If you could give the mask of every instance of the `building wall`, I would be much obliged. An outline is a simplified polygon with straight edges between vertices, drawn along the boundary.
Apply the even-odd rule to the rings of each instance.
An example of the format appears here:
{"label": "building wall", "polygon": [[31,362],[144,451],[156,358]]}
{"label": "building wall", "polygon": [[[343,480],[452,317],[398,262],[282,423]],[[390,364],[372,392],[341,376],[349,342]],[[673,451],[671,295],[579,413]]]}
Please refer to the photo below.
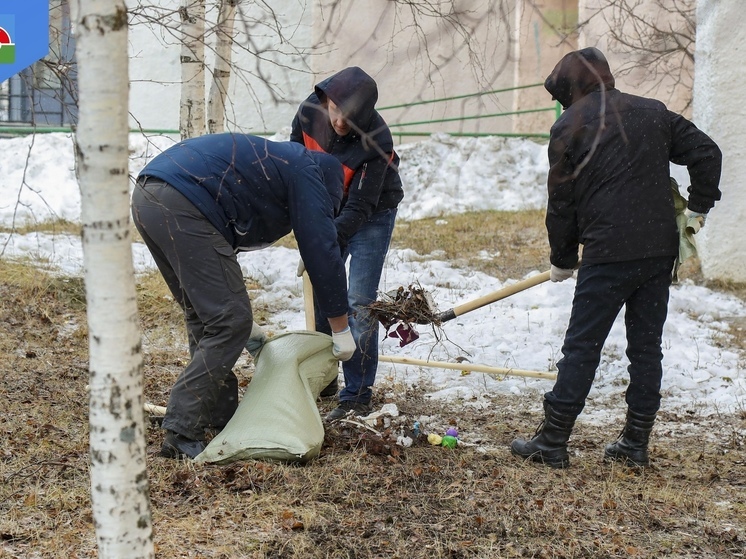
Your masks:
{"label": "building wall", "polygon": [[[680,80],[659,77],[649,79],[646,53],[626,50],[609,42],[610,26],[621,26],[632,36],[632,20],[621,24],[614,9],[598,10],[611,0],[460,0],[432,5],[450,5],[464,23],[462,29],[448,24],[441,18],[414,13],[408,4],[377,0],[282,0],[273,3],[271,15],[260,3],[240,2],[233,56],[236,69],[231,77],[227,118],[229,128],[249,132],[277,131],[289,125],[299,103],[311,92],[313,84],[346,66],[359,65],[374,77],[379,85],[379,108],[457,97],[448,101],[381,110],[388,123],[422,123],[393,129],[405,132],[494,133],[546,133],[556,117],[555,111],[531,112],[517,116],[483,117],[501,113],[553,108],[553,103],[542,86],[475,97],[474,93],[542,83],[558,60],[566,53],[579,47],[596,46],[606,53],[621,90],[662,99],[670,108],[690,116],[693,67],[688,59],[681,60]],[[130,33],[131,112],[133,126],[178,130],[180,88],[178,0],[152,0],[156,7],[132,19]],[[635,17],[666,28],[666,16],[657,3],[668,7],[674,0],[624,0],[635,4]],[[216,11],[213,0],[207,0],[207,65],[212,67]],[[129,0],[131,8],[143,3],[139,0]],[[400,140],[413,141],[419,136],[403,136]],[[675,0],[679,6],[695,0]],[[578,20],[582,22],[579,35],[575,31]]]}
{"label": "building wall", "polygon": [[746,143],[743,132],[746,127],[746,114],[743,109],[741,89],[744,79],[743,53],[746,42],[746,25],[732,25],[743,17],[743,0],[698,0],[698,28],[696,76],[694,94],[694,121],[717,142],[723,153],[723,168],[721,180],[722,199],[709,214],[705,227],[697,236],[698,247],[704,275],[709,279],[746,282],[746,248],[743,241],[743,225],[746,221],[746,197],[743,193],[743,186],[746,182]]}
{"label": "building wall", "polygon": [[[516,111],[527,111],[556,105],[544,88],[543,83],[559,60],[567,53],[577,49],[578,0],[545,0],[531,4],[525,2],[517,4],[515,29],[518,37],[515,47],[515,59],[520,62],[516,65],[515,82],[518,86],[538,83],[543,86],[515,92],[514,105]],[[516,117],[514,132],[530,131],[547,133],[556,118],[556,111],[526,113]]]}
{"label": "building wall", "polygon": [[[254,3],[242,4],[233,56],[238,69],[231,78],[227,116],[228,128],[250,132],[277,131],[289,125],[299,103],[311,92],[314,83],[349,65],[361,66],[379,82],[379,108],[503,89],[530,83],[541,83],[561,55],[575,47],[573,38],[560,42],[555,32],[539,17],[533,5],[550,12],[548,20],[574,24],[577,0],[545,0],[540,3],[518,0],[456,0],[452,7],[462,12],[463,29],[447,25],[443,19],[419,15],[415,18],[407,5],[377,0],[357,0],[353,3],[332,0],[282,1],[271,4],[278,22]],[[131,114],[133,127],[178,130],[180,88],[178,0],[155,0],[158,8],[133,18],[130,33]],[[490,117],[483,116],[539,107],[550,108],[554,105],[542,87],[516,92],[503,92],[381,111],[388,123],[424,123],[393,130],[425,132],[441,131],[450,133],[547,132],[556,115],[551,111],[519,117]],[[211,30],[216,17],[215,8],[208,11],[208,45],[213,45]],[[214,58],[209,47],[206,58],[209,69]],[[418,136],[399,138],[410,142]],[[452,122],[431,123],[442,118]],[[132,8],[141,2],[129,0]]]}
{"label": "building wall", "polygon": [[[689,11],[693,17],[695,0],[578,0],[578,21],[582,22],[579,33],[579,48],[595,47],[604,52],[615,76],[617,88],[625,92],[657,99],[667,104],[670,109],[691,118],[691,105],[694,74],[694,60],[681,53],[668,57],[661,57],[656,53],[662,48],[674,48],[674,37],[669,34],[657,34],[655,30],[678,32],[676,40],[687,46],[687,39],[694,37],[694,30],[689,28],[685,19],[677,14],[681,11]],[[614,39],[614,33],[629,43],[625,45]],[[693,51],[693,44],[688,47]]]}
{"label": "building wall", "polygon": [[[610,27],[616,23],[613,10],[597,15],[598,9],[613,0],[459,0],[431,3],[383,2],[379,0],[279,0],[271,5],[241,0],[236,18],[233,70],[230,82],[226,120],[229,129],[259,133],[287,128],[298,105],[317,81],[348,65],[359,65],[376,78],[380,87],[379,107],[390,124],[410,123],[393,129],[405,132],[494,133],[546,133],[556,117],[553,104],[541,85],[560,56],[580,46],[593,45],[605,50],[622,89],[661,98],[673,109],[687,111],[686,103],[691,99],[691,68],[683,61],[683,82],[643,80],[644,72],[633,66],[640,58],[612,47],[608,41]],[[131,125],[135,128],[178,130],[181,70],[179,60],[181,54],[179,10],[182,0],[127,0],[132,16],[130,20]],[[214,59],[216,0],[204,0],[208,6],[206,32],[207,96]],[[660,2],[687,5],[695,0],[623,0],[635,3],[635,15],[666,26],[661,10],[650,8]],[[448,18],[458,17],[461,27],[450,24],[448,19],[416,10],[415,6],[450,8]],[[575,31],[579,13],[582,23],[579,39]],[[486,117],[518,110],[520,115]],[[403,140],[414,140],[420,136],[403,136]],[[502,91],[516,86],[523,88],[516,91]],[[384,110],[404,103],[410,106]],[[451,98],[444,102],[431,102],[439,98]]]}
{"label": "building wall", "polygon": [[[381,111],[388,123],[422,123],[393,129],[409,132],[445,131],[453,133],[476,132],[510,132],[513,128],[512,119],[502,117],[472,118],[511,111],[513,107],[513,94],[509,92],[473,97],[462,96],[513,87],[516,67],[514,55],[516,2],[470,1],[454,1],[453,9],[462,11],[463,29],[450,25],[442,19],[417,15],[406,5],[376,0],[357,0],[353,3],[343,3],[340,9],[331,9],[336,0],[314,0],[314,55],[308,59],[316,77],[325,77],[344,67],[358,65],[375,78],[379,85],[379,107],[422,102],[436,99],[461,97],[442,102],[423,104]],[[435,123],[427,121],[463,118],[467,120]],[[403,139],[414,140],[415,135]]]}
{"label": "building wall", "polygon": [[[274,13],[269,13],[256,3],[241,2],[235,25],[236,38],[233,53],[234,70],[230,81],[226,119],[228,129],[255,133],[278,130],[289,124],[296,108],[305,95],[310,71],[306,60],[311,44],[311,22],[302,2],[273,2]],[[136,10],[130,25],[130,109],[132,126],[153,129],[178,130],[181,71],[180,67],[179,0],[150,0],[155,7],[144,11],[136,6],[145,3],[138,0],[128,0],[128,7]],[[217,12],[214,1],[207,0],[206,51],[205,57],[208,69],[206,77],[206,96],[210,86],[210,69],[214,61],[214,29]]]}

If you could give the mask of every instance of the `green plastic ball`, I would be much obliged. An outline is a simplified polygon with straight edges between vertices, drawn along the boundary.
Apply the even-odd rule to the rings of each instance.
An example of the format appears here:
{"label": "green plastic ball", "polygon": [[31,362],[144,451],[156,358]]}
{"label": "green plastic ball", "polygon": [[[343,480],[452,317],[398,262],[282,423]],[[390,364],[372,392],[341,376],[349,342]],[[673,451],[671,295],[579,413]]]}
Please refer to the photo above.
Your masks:
{"label": "green plastic ball", "polygon": [[442,442],[441,443],[443,447],[452,449],[457,447],[458,443],[458,441],[456,437],[449,435],[447,435],[442,438]]}

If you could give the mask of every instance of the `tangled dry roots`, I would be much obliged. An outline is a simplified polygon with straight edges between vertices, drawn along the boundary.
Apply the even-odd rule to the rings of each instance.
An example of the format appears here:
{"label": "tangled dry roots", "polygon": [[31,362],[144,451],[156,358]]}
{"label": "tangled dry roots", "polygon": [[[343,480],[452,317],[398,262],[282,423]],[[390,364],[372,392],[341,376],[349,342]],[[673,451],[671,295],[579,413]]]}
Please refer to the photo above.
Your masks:
{"label": "tangled dry roots", "polygon": [[367,307],[372,315],[379,320],[386,330],[398,322],[402,322],[408,325],[413,324],[431,324],[439,327],[441,321],[431,295],[419,285],[410,284],[408,288],[401,286],[394,290],[389,291],[381,295],[379,299]]}

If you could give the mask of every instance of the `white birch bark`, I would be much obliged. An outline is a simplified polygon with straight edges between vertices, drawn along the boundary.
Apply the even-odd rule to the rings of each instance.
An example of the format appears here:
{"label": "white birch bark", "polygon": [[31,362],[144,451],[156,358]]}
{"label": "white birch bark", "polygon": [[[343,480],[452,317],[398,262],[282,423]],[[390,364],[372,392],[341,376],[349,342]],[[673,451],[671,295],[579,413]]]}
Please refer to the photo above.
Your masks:
{"label": "white birch bark", "polygon": [[128,165],[128,69],[127,14],[124,0],[74,0],[73,5],[77,48],[79,96],[79,122],[76,135],[76,161],[81,192],[84,261],[89,337],[89,348],[91,500],[99,559],[153,558],[154,552],[145,447],[142,381],[142,359],[130,236]]}
{"label": "white birch bark", "polygon": [[212,79],[207,108],[207,125],[209,133],[215,133],[224,131],[225,125],[225,103],[231,71],[231,63],[233,39],[234,22],[237,0],[219,0],[220,5],[216,30],[217,37],[216,52],[216,58],[212,74]]}
{"label": "white birch bark", "polygon": [[180,132],[182,139],[199,136],[205,133],[205,83],[204,60],[205,0],[182,0],[180,11],[182,25],[181,68]]}

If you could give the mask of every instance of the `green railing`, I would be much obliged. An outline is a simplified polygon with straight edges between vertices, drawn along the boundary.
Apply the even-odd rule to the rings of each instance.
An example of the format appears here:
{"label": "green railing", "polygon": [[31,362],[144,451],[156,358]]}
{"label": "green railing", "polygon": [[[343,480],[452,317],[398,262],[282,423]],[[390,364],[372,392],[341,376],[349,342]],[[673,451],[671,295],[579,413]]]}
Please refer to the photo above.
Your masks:
{"label": "green railing", "polygon": [[[0,135],[26,135],[38,133],[73,133],[73,127],[67,126],[56,127],[46,126],[17,125],[5,125],[0,127]],[[131,129],[129,133],[142,133],[156,135],[178,135],[181,133],[177,130],[159,129]]]}
{"label": "green railing", "polygon": [[[74,133],[73,127],[61,127],[18,125],[7,124],[0,127],[0,137],[7,136],[20,136],[33,134],[56,133]],[[163,135],[172,136],[180,136],[180,130],[164,129],[146,129],[136,128],[128,131],[133,134]],[[263,131],[261,132],[250,132],[256,136],[267,137],[273,136],[277,132],[269,131]]]}
{"label": "green railing", "polygon": [[[404,122],[398,122],[388,123],[393,136],[398,137],[401,143],[403,137],[428,137],[435,131],[404,131],[399,129],[416,126],[425,126],[443,123],[460,122],[499,117],[505,117],[551,111],[555,113],[555,119],[561,115],[562,109],[558,101],[552,106],[504,112]],[[543,83],[525,85],[481,92],[379,107],[377,111],[385,111],[473,98],[531,88],[543,87]],[[70,133],[74,130],[70,127],[54,127],[19,125],[0,126],[0,135],[24,135],[36,133],[48,133],[57,132]],[[517,132],[445,132],[452,136],[475,137],[491,136],[549,138],[549,133]],[[179,135],[179,130],[159,129],[132,129],[131,133]],[[254,133],[260,136],[269,136],[275,133],[266,131],[261,133]]]}
{"label": "green railing", "polygon": [[[74,133],[74,128],[69,126],[55,127],[47,126],[17,125],[7,124],[0,126],[0,137],[5,136],[19,136],[40,133]],[[139,128],[128,131],[134,134],[136,133],[154,135],[159,135],[180,136],[180,130],[164,129],[144,129]],[[263,131],[261,132],[251,132],[255,135],[264,137],[268,137],[277,133],[270,131]]]}
{"label": "green railing", "polygon": [[[557,119],[561,115],[562,109],[558,101],[553,106],[513,111],[446,118],[406,122],[400,122],[388,123],[393,135],[399,138],[400,143],[403,137],[423,137],[432,135],[433,131],[400,131],[396,129],[414,126],[430,125],[439,123],[458,122],[498,117],[502,117],[552,111]],[[543,83],[525,85],[474,93],[394,105],[385,106],[377,109],[379,111],[407,108],[437,103],[460,100],[536,87],[543,87]],[[491,132],[445,132],[452,136],[479,137],[489,136],[520,137],[549,138],[549,133]]]}

